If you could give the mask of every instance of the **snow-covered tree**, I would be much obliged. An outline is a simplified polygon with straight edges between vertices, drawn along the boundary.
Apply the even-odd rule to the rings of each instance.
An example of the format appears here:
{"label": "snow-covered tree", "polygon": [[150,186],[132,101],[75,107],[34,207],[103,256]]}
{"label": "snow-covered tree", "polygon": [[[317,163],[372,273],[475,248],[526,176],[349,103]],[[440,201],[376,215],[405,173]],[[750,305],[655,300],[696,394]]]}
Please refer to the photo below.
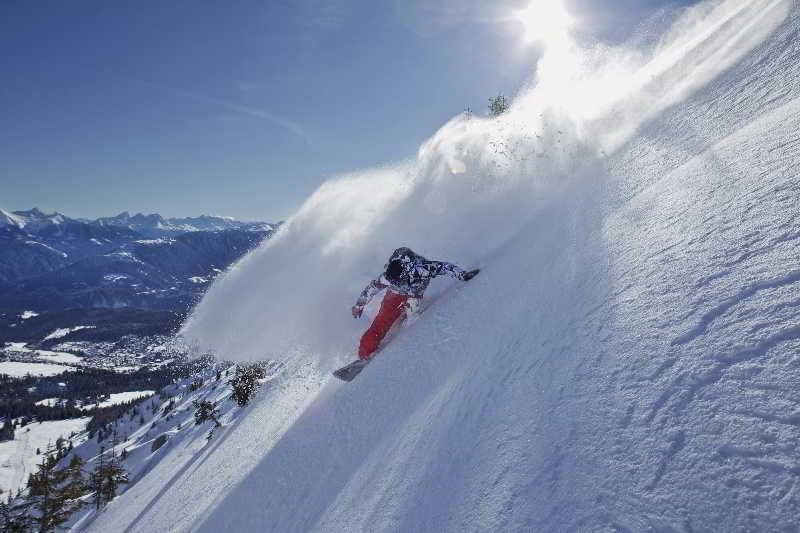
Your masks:
{"label": "snow-covered tree", "polygon": [[65,471],[65,475],[66,479],[64,484],[60,489],[61,496],[68,502],[73,502],[74,510],[79,509],[84,504],[79,500],[88,493],[89,489],[85,473],[83,469],[85,464],[81,457],[75,453]]}
{"label": "snow-covered tree", "polygon": [[128,473],[122,465],[120,457],[117,455],[115,449],[117,442],[116,432],[114,432],[112,447],[106,453],[101,446],[101,452],[95,470],[91,473],[89,484],[90,490],[94,492],[94,503],[96,508],[99,509],[104,506],[116,497],[119,485],[129,482]]}
{"label": "snow-covered tree", "polygon": [[218,419],[218,414],[214,403],[206,400],[200,401],[196,400],[192,403],[196,409],[194,415],[196,425],[200,425],[209,420],[213,421],[218,428],[221,424]]}
{"label": "snow-covered tree", "polygon": [[256,393],[259,386],[259,379],[266,377],[266,371],[264,363],[254,363],[250,364],[241,364],[237,366],[234,376],[228,383],[232,386],[233,391],[230,397],[241,407],[246,406]]}
{"label": "snow-covered tree", "polygon": [[58,468],[58,460],[55,454],[46,454],[38,466],[38,470],[30,479],[27,499],[30,504],[34,522],[39,533],[49,533],[54,531],[69,518],[71,512],[65,508],[63,496],[60,490],[60,486],[66,479],[66,470]]}
{"label": "snow-covered tree", "polygon": [[489,103],[488,107],[489,111],[489,115],[492,117],[496,117],[504,113],[508,109],[510,105],[507,99],[503,94],[499,94],[499,95],[495,97],[489,98]]}
{"label": "snow-covered tree", "polygon": [[4,502],[0,501],[0,533],[29,533],[33,527],[33,523],[29,513],[30,503],[21,498],[11,500],[9,495],[9,502]]}

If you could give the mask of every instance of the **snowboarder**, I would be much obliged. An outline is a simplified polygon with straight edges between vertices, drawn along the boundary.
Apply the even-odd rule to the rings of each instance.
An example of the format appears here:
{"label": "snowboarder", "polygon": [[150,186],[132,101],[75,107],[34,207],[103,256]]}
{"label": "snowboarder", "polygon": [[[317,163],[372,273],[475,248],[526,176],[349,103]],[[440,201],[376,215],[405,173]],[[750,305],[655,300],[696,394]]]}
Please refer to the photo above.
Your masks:
{"label": "snowboarder", "polygon": [[354,318],[358,318],[362,315],[363,309],[375,295],[383,289],[387,289],[379,311],[372,324],[361,338],[359,350],[359,359],[365,361],[370,359],[389,330],[398,319],[404,318],[409,307],[409,299],[421,299],[431,280],[438,275],[447,274],[462,281],[468,281],[478,273],[479,269],[467,271],[451,263],[436,261],[430,261],[403,246],[394,251],[384,268],[383,274],[369,283],[360,295],[352,311]]}

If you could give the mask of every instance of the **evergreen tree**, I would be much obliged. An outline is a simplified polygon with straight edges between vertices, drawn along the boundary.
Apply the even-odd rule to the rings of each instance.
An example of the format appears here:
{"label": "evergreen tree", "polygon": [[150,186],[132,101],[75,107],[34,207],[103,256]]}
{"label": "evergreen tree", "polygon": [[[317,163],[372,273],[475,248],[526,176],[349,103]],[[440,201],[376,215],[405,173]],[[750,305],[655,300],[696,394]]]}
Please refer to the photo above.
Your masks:
{"label": "evergreen tree", "polygon": [[12,517],[10,505],[2,500],[2,493],[0,490],[0,532],[4,533],[10,530],[10,524],[12,521]]}
{"label": "evergreen tree", "polygon": [[9,440],[14,440],[15,434],[14,429],[14,425],[11,418],[6,418],[5,422],[0,430],[0,441]]}
{"label": "evergreen tree", "polygon": [[4,503],[0,502],[0,533],[29,533],[33,527],[33,522],[29,513],[30,503],[19,497],[12,501],[9,494],[9,499],[8,503]]}
{"label": "evergreen tree", "polygon": [[207,435],[207,439],[211,440],[214,434],[214,430],[222,425],[218,419],[218,415],[214,403],[206,400],[200,401],[195,400],[193,403],[196,409],[194,416],[196,425],[200,425],[209,420],[213,421],[214,425]]}
{"label": "evergreen tree", "polygon": [[111,458],[106,464],[103,477],[103,485],[102,489],[105,502],[109,502],[117,495],[118,485],[129,482],[128,476],[113,448],[111,449]]}
{"label": "evergreen tree", "polygon": [[66,471],[57,468],[58,461],[55,455],[46,453],[38,467],[38,471],[32,477],[28,493],[28,500],[34,513],[33,520],[40,533],[50,533],[67,520],[71,513],[66,511],[63,500],[59,490],[60,486],[66,479]]}
{"label": "evergreen tree", "polygon": [[6,502],[2,501],[2,492],[0,489],[0,532],[6,531],[6,526],[11,519],[11,515],[9,506]]}
{"label": "evergreen tree", "polygon": [[59,490],[59,495],[70,509],[70,513],[78,511],[85,503],[80,499],[87,494],[89,490],[88,483],[86,476],[83,470],[85,464],[81,457],[75,453],[65,471],[65,483]]}
{"label": "evergreen tree", "polygon": [[238,365],[235,371],[234,377],[228,382],[232,387],[233,391],[230,397],[241,407],[245,407],[255,395],[258,389],[259,384],[258,380],[266,377],[266,370],[263,364],[259,363],[254,363],[246,365]]}
{"label": "evergreen tree", "polygon": [[94,503],[98,510],[116,497],[118,488],[120,484],[129,482],[128,475],[115,452],[115,448],[110,448],[110,456],[106,460],[102,451],[96,468],[91,477],[91,486],[95,494]]}
{"label": "evergreen tree", "polygon": [[104,447],[101,446],[97,463],[94,470],[89,477],[89,489],[94,493],[93,502],[97,511],[104,505],[102,497],[102,492],[103,480],[102,476],[104,469]]}
{"label": "evergreen tree", "polygon": [[510,105],[507,99],[503,94],[499,94],[499,95],[495,97],[489,98],[489,115],[492,117],[496,117],[504,113],[508,109]]}
{"label": "evergreen tree", "polygon": [[209,420],[213,421],[216,427],[222,426],[218,419],[218,413],[215,406],[212,402],[206,400],[200,401],[196,400],[192,402],[196,409],[194,416],[196,425],[200,425]]}

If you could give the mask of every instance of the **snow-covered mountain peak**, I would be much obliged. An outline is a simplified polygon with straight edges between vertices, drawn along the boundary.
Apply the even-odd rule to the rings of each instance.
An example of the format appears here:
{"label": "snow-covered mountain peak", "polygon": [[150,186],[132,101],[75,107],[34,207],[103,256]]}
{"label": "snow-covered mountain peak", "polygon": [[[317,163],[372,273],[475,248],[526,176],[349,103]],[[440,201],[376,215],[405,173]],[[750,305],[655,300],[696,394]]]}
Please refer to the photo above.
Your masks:
{"label": "snow-covered mountain peak", "polygon": [[73,220],[57,212],[47,214],[35,207],[28,210],[11,212],[0,210],[0,226],[7,226],[12,225],[18,228],[26,231],[35,233],[43,229],[61,225]]}
{"label": "snow-covered mountain peak", "polygon": [[34,207],[30,209],[25,211],[15,211],[15,214],[28,218],[45,218],[48,216],[37,207]]}
{"label": "snow-covered mountain peak", "polygon": [[270,231],[275,229],[275,225],[262,222],[252,222],[238,221],[232,217],[201,215],[197,217],[166,218],[156,213],[146,215],[141,213],[131,215],[126,211],[114,217],[102,217],[92,223],[99,225],[126,227],[150,237],[160,237],[173,236],[180,233],[195,231],[247,230],[258,231]]}
{"label": "snow-covered mountain peak", "polygon": [[121,228],[134,231],[148,237],[171,237],[183,233],[197,231],[222,231],[226,230],[265,231],[273,231],[279,225],[263,222],[239,221],[232,217],[203,215],[196,217],[166,218],[157,213],[146,214],[138,213],[131,215],[127,210],[113,217],[101,217],[97,219],[73,219],[57,212],[47,214],[35,207],[28,210],[11,212],[0,209],[0,227],[13,227],[34,234],[65,224],[88,224],[99,227]]}
{"label": "snow-covered mountain peak", "polygon": [[4,227],[11,226],[21,229],[25,226],[25,222],[24,218],[11,212],[0,209],[0,227]]}

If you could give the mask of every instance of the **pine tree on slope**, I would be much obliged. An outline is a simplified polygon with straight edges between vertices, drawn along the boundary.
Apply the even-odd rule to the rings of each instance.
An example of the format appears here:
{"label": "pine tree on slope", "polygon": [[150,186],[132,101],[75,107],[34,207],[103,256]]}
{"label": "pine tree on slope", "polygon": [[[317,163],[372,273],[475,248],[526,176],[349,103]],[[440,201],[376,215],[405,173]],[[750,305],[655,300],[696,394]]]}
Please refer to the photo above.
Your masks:
{"label": "pine tree on slope", "polygon": [[90,483],[91,487],[95,494],[94,501],[96,508],[99,509],[104,506],[116,497],[119,485],[125,483],[129,482],[128,475],[115,452],[115,448],[111,448],[108,460],[104,459],[105,454],[101,451],[100,459],[95,470],[92,474]]}
{"label": "pine tree on slope", "polygon": [[45,455],[38,467],[38,471],[32,477],[28,493],[28,497],[33,513],[33,520],[37,526],[39,533],[51,533],[68,519],[71,513],[66,512],[63,498],[60,493],[59,488],[66,478],[65,470],[57,468],[58,460],[54,455]]}

